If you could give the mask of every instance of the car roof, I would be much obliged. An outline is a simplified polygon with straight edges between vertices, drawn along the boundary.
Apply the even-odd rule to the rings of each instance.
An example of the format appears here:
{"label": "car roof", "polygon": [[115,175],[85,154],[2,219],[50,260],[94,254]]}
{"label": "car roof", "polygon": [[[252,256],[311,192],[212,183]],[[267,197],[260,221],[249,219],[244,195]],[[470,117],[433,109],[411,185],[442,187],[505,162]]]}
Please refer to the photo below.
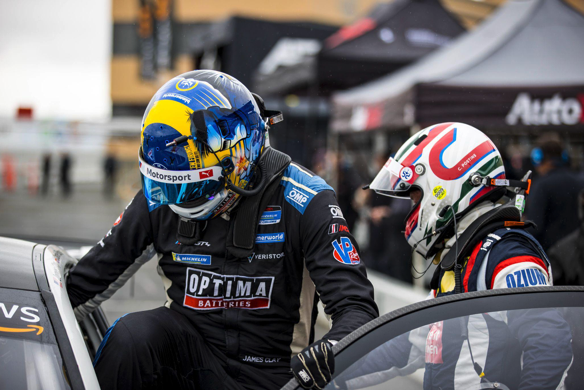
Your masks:
{"label": "car roof", "polygon": [[33,267],[32,258],[33,250],[38,244],[26,241],[10,238],[0,237],[0,288],[19,289],[34,291],[39,291]]}

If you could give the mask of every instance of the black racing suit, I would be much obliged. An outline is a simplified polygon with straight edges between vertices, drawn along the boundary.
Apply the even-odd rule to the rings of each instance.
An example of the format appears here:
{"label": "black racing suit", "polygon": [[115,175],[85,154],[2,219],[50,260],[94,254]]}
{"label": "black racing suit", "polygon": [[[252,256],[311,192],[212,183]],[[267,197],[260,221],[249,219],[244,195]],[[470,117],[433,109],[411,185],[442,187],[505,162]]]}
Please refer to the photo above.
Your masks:
{"label": "black racing suit", "polygon": [[[201,240],[193,245],[183,245],[177,239],[178,216],[168,207],[150,203],[140,190],[103,240],[88,253],[70,273],[68,280],[69,295],[78,315],[85,313],[113,294],[140,266],[134,261],[151,245],[159,255],[159,264],[167,295],[166,308],[183,315],[191,324],[199,341],[186,343],[195,347],[203,340],[205,351],[210,351],[228,376],[246,388],[279,388],[292,377],[289,366],[291,356],[300,351],[312,342],[318,295],[325,306],[325,312],[332,317],[332,328],[323,338],[337,341],[378,315],[371,284],[366,277],[365,266],[360,260],[356,244],[347,227],[331,187],[304,168],[292,163],[284,172],[279,186],[261,217],[252,254],[247,258],[235,258],[226,250],[231,222],[221,217],[208,220]],[[108,343],[105,339],[96,362],[101,385],[114,383],[116,378],[105,378],[109,374],[100,374],[99,365],[107,354]],[[131,337],[133,328],[147,326],[148,320],[127,322],[131,314],[118,320]],[[115,336],[119,324],[112,328],[110,340]],[[152,361],[152,356],[144,357],[134,353],[137,358]],[[142,374],[143,383],[154,383]],[[136,386],[136,375],[127,386]],[[184,329],[183,323],[175,327]],[[142,328],[138,333],[144,338]]]}

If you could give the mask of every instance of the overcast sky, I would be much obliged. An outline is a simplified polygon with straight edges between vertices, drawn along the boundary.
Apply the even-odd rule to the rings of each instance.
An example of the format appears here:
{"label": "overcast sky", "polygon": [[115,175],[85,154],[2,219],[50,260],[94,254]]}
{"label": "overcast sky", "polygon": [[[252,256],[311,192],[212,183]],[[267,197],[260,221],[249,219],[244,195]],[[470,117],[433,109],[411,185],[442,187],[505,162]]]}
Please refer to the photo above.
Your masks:
{"label": "overcast sky", "polygon": [[104,120],[110,117],[109,74],[111,51],[111,5],[109,0],[0,0],[0,117],[13,117],[18,106],[33,106],[36,119]]}

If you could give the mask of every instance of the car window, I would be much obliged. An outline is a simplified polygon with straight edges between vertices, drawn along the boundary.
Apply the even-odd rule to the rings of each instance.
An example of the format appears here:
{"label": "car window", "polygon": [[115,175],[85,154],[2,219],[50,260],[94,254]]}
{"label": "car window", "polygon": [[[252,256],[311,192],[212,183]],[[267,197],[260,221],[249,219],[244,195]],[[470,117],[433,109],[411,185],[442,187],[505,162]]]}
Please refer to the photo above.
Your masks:
{"label": "car window", "polygon": [[334,382],[328,385],[327,389],[440,389],[464,389],[495,388],[499,389],[536,388],[554,388],[563,381],[568,389],[580,388],[584,356],[584,308],[578,307],[544,308],[496,311],[456,317],[426,324],[387,340],[380,340],[381,344],[342,371],[338,372]]}
{"label": "car window", "polygon": [[7,289],[0,289],[0,389],[70,389],[65,377],[63,363],[51,324],[39,292]]}

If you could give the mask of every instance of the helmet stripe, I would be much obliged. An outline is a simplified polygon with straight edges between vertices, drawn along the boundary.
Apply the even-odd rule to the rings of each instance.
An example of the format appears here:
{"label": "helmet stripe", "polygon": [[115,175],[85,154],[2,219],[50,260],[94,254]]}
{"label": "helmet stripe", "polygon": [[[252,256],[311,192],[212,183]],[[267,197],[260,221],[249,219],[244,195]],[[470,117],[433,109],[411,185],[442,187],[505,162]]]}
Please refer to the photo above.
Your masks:
{"label": "helmet stripe", "polygon": [[189,115],[193,112],[190,108],[178,102],[171,100],[160,100],[154,104],[147,116],[145,120],[143,129],[146,129],[151,123],[158,123],[168,125],[183,135],[190,136],[191,132],[189,119]]}
{"label": "helmet stripe", "polygon": [[401,162],[403,166],[410,166],[414,164],[419,158],[422,154],[425,147],[433,140],[438,136],[443,133],[446,129],[452,125],[452,123],[444,123],[436,126],[429,131],[428,136],[407,155],[402,162]]}
{"label": "helmet stripe", "polygon": [[476,147],[450,168],[446,167],[443,162],[443,154],[456,140],[456,135],[457,129],[455,128],[439,140],[436,143],[430,152],[429,157],[429,161],[430,167],[435,175],[442,180],[456,180],[463,176],[473,167],[490,154],[496,151],[494,144],[489,139]]}

